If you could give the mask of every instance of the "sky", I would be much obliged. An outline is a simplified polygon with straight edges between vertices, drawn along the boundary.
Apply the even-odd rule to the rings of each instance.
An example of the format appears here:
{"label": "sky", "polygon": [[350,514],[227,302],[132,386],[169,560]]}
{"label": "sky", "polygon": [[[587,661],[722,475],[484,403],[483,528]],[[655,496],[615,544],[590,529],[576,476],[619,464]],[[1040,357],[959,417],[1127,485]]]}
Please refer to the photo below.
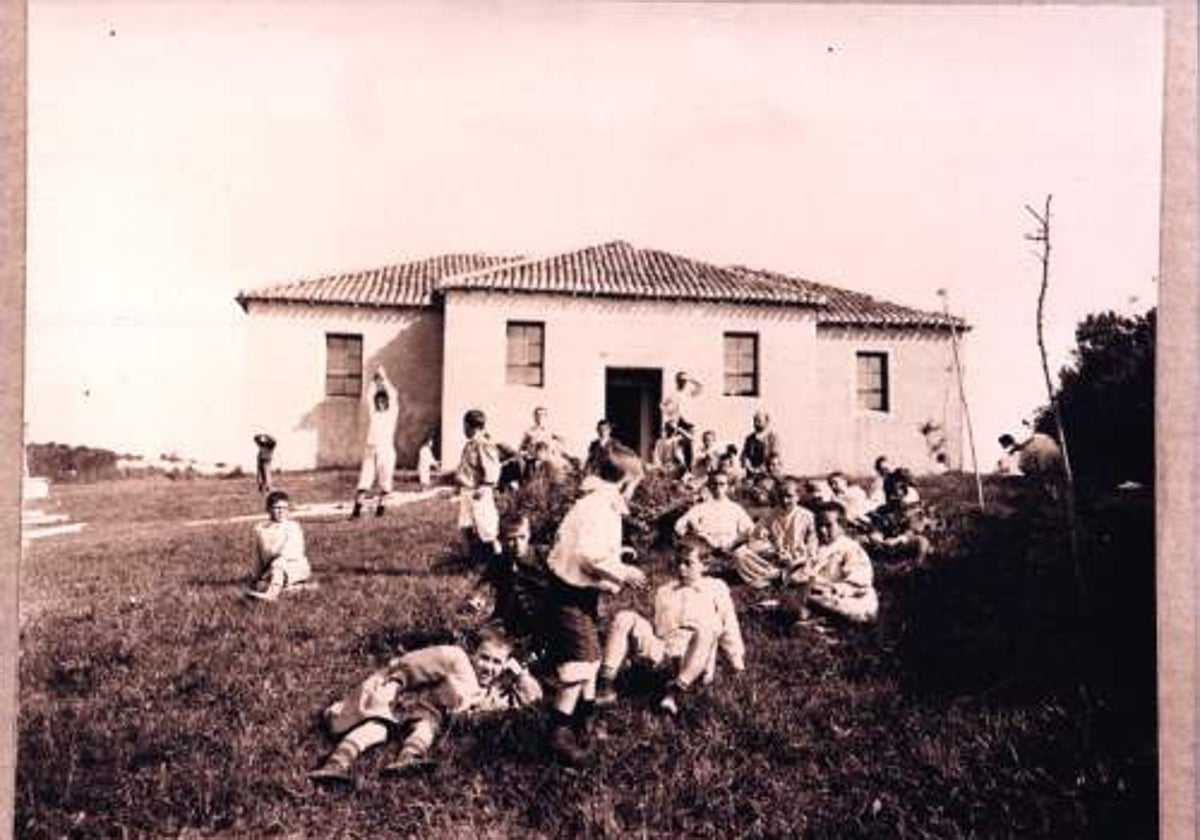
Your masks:
{"label": "sky", "polygon": [[1046,326],[1053,370],[1068,360],[1076,323],[1090,311],[1142,312],[1156,302],[1161,148],[1162,11],[1153,7],[941,6],[680,3],[472,4],[276,2],[31,2],[29,7],[28,222],[25,414],[28,441],[93,445],[149,456],[169,452],[210,460],[247,461],[246,338],[250,321],[233,300],[238,289],[456,252],[545,254],[615,239],[719,263],[782,271],[920,308],[940,309],[939,287],[973,328],[965,339],[966,389],[982,464],[995,461],[997,434],[1014,430],[1046,399],[1034,334],[1040,265],[1024,237],[1036,224],[1023,208],[1053,195],[1051,277]]}

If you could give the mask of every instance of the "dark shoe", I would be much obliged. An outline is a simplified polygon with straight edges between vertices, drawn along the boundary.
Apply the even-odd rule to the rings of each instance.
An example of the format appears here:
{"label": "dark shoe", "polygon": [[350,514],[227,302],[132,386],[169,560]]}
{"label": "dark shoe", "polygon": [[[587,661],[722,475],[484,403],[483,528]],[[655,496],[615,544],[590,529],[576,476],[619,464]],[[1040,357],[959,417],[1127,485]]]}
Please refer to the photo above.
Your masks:
{"label": "dark shoe", "polygon": [[568,767],[582,767],[588,763],[590,755],[584,748],[579,745],[574,733],[570,728],[562,726],[556,726],[552,731],[549,738],[549,747],[556,761]]}
{"label": "dark shoe", "polygon": [[435,762],[426,756],[402,752],[394,761],[384,766],[380,772],[383,777],[400,777],[425,772],[433,768]]}
{"label": "dark shoe", "polygon": [[385,510],[384,505],[380,504],[375,508],[375,516],[380,517],[384,516]]}
{"label": "dark shoe", "polygon": [[327,760],[319,767],[308,774],[309,780],[316,784],[327,785],[335,787],[352,787],[354,783],[353,777],[348,767],[336,761]]}
{"label": "dark shoe", "polygon": [[608,707],[616,704],[618,700],[618,696],[611,681],[602,680],[598,683],[594,702],[597,707]]}
{"label": "dark shoe", "polygon": [[353,508],[351,513],[349,517],[350,520],[355,520],[360,518],[362,513],[362,508],[361,504],[356,503]]}

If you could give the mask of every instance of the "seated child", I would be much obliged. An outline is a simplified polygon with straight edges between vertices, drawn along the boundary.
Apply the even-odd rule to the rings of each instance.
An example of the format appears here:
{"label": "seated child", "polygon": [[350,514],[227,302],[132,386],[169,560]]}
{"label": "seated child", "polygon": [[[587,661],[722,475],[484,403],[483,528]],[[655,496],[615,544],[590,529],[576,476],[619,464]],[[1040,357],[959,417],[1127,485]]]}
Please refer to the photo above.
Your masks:
{"label": "seated child", "polygon": [[748,484],[748,494],[754,505],[774,505],[777,501],[777,495],[781,490],[787,477],[782,458],[779,454],[772,454],[768,458],[765,472],[753,475]]}
{"label": "seated child", "polygon": [[521,514],[506,514],[501,523],[500,533],[502,553],[493,557],[485,568],[474,590],[463,606],[467,612],[483,614],[490,599],[491,609],[486,623],[503,629],[506,635],[515,642],[535,645],[540,628],[543,601],[549,584],[548,571],[543,558],[537,555],[531,543],[531,524],[528,516]]}
{"label": "seated child", "polygon": [[655,595],[653,622],[632,610],[622,610],[614,616],[606,640],[597,684],[596,705],[609,705],[617,701],[612,681],[630,655],[656,667],[667,666],[673,671],[673,677],[659,703],[659,708],[670,714],[677,713],[681,698],[698,679],[710,684],[714,678],[717,651],[721,649],[734,671],[744,669],[744,644],[734,606],[727,585],[722,581],[705,575],[709,548],[701,539],[691,535],[680,541],[676,578],[658,588]]}
{"label": "seated child", "polygon": [[809,604],[835,616],[857,623],[870,623],[877,618],[879,606],[878,597],[873,585],[873,571],[870,559],[862,547],[843,532],[843,509],[834,501],[821,507],[816,516],[818,545],[811,569],[808,599]]}
{"label": "seated child", "polygon": [[685,455],[680,436],[673,423],[668,422],[663,425],[663,435],[655,444],[651,460],[652,468],[672,478],[679,478],[686,472],[687,468]]}
{"label": "seated child", "polygon": [[326,709],[324,719],[329,731],[340,739],[334,750],[320,766],[308,774],[314,783],[353,784],[353,764],[364,751],[389,740],[403,738],[398,757],[382,769],[385,775],[400,775],[427,765],[429,749],[451,715],[511,710],[538,702],[543,694],[539,683],[511,657],[511,643],[498,632],[485,630],[473,656],[457,645],[432,646],[405,653],[369,677],[346,696]]}
{"label": "seated child", "polygon": [[817,541],[813,515],[800,504],[800,486],[794,478],[784,481],[775,507],[768,516],[755,526],[748,542],[733,553],[734,567],[740,578],[752,588],[763,589],[773,585],[784,585],[793,571],[809,565],[816,549]]}
{"label": "seated child", "polygon": [[311,575],[311,569],[305,553],[305,542],[299,523],[289,518],[290,499],[287,493],[279,489],[269,492],[266,498],[267,521],[255,525],[257,560],[254,585],[245,593],[250,597],[265,601],[275,601],[284,590],[308,580]]}
{"label": "seated child", "polygon": [[838,470],[829,474],[827,480],[830,491],[831,499],[841,505],[847,522],[858,522],[865,521],[871,507],[866,491],[856,485],[850,484],[845,474]]}
{"label": "seated child", "polygon": [[675,523],[675,534],[681,538],[692,531],[716,551],[728,554],[747,541],[754,527],[754,523],[744,509],[729,498],[731,483],[729,476],[719,471],[709,475],[708,486],[711,498],[696,504],[687,510]]}
{"label": "seated child", "polygon": [[701,443],[694,455],[691,470],[694,475],[703,479],[720,468],[720,460],[726,451],[717,441],[716,434],[712,429],[703,430],[701,438]]}
{"label": "seated child", "polygon": [[885,481],[885,504],[870,513],[865,545],[874,560],[899,560],[912,559],[918,564],[922,563],[930,550],[930,542],[923,533],[926,523],[920,502],[913,499],[912,477],[905,468],[898,468],[889,474]]}

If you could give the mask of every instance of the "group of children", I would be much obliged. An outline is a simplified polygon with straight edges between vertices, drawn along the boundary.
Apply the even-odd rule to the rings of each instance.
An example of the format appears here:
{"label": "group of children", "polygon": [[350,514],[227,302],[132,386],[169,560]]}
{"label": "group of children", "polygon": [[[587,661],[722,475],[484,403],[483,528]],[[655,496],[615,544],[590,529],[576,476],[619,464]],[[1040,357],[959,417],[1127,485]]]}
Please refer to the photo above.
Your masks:
{"label": "group of children", "polygon": [[[496,495],[504,486],[504,462],[515,459],[488,436],[484,412],[472,409],[464,415],[465,446],[454,478],[459,487],[458,525],[465,549],[483,570],[462,611],[485,619],[474,652],[452,644],[409,651],[372,674],[326,711],[324,721],[337,746],[310,776],[315,783],[352,784],[354,760],[368,748],[394,739],[402,745],[385,773],[406,773],[425,765],[430,748],[449,717],[522,708],[541,701],[546,683],[548,712],[547,746],[558,761],[575,767],[588,761],[596,709],[618,702],[618,674],[632,661],[663,673],[666,681],[656,701],[663,713],[676,714],[696,686],[714,681],[719,658],[735,673],[745,669],[745,645],[730,584],[744,583],[764,608],[786,608],[805,621],[810,609],[855,623],[874,622],[880,610],[871,561],[905,556],[922,561],[930,548],[920,526],[920,505],[907,470],[893,470],[883,457],[876,464],[878,488],[869,493],[850,484],[840,472],[807,487],[783,471],[778,441],[761,411],[742,449],[710,460],[710,440],[675,461],[668,442],[650,468],[679,479],[680,492],[694,497],[674,522],[669,578],[654,591],[652,615],[622,608],[611,617],[602,635],[601,600],[627,588],[643,589],[649,584],[634,549],[624,544],[624,526],[637,485],[648,474],[635,454],[613,439],[605,420],[582,466],[560,454],[559,441],[544,428],[544,408],[518,451],[520,481],[535,472],[583,470],[578,494],[545,547],[532,544],[530,517],[515,509],[500,517]],[[287,518],[287,495],[275,490],[267,494],[268,521],[258,526],[259,583],[253,597],[269,600],[310,575],[299,525]],[[733,494],[755,506],[770,505],[757,522]]]}

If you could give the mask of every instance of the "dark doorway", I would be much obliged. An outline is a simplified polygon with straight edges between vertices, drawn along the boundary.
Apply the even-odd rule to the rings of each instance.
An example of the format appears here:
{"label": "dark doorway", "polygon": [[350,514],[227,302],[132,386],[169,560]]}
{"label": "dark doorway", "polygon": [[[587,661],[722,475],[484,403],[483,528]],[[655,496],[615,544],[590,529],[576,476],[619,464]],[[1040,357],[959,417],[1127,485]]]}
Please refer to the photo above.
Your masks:
{"label": "dark doorway", "polygon": [[606,368],[605,395],[605,416],[613,423],[613,433],[615,438],[638,452],[643,459],[649,460],[660,423],[660,406],[662,386],[662,370],[657,368]]}

